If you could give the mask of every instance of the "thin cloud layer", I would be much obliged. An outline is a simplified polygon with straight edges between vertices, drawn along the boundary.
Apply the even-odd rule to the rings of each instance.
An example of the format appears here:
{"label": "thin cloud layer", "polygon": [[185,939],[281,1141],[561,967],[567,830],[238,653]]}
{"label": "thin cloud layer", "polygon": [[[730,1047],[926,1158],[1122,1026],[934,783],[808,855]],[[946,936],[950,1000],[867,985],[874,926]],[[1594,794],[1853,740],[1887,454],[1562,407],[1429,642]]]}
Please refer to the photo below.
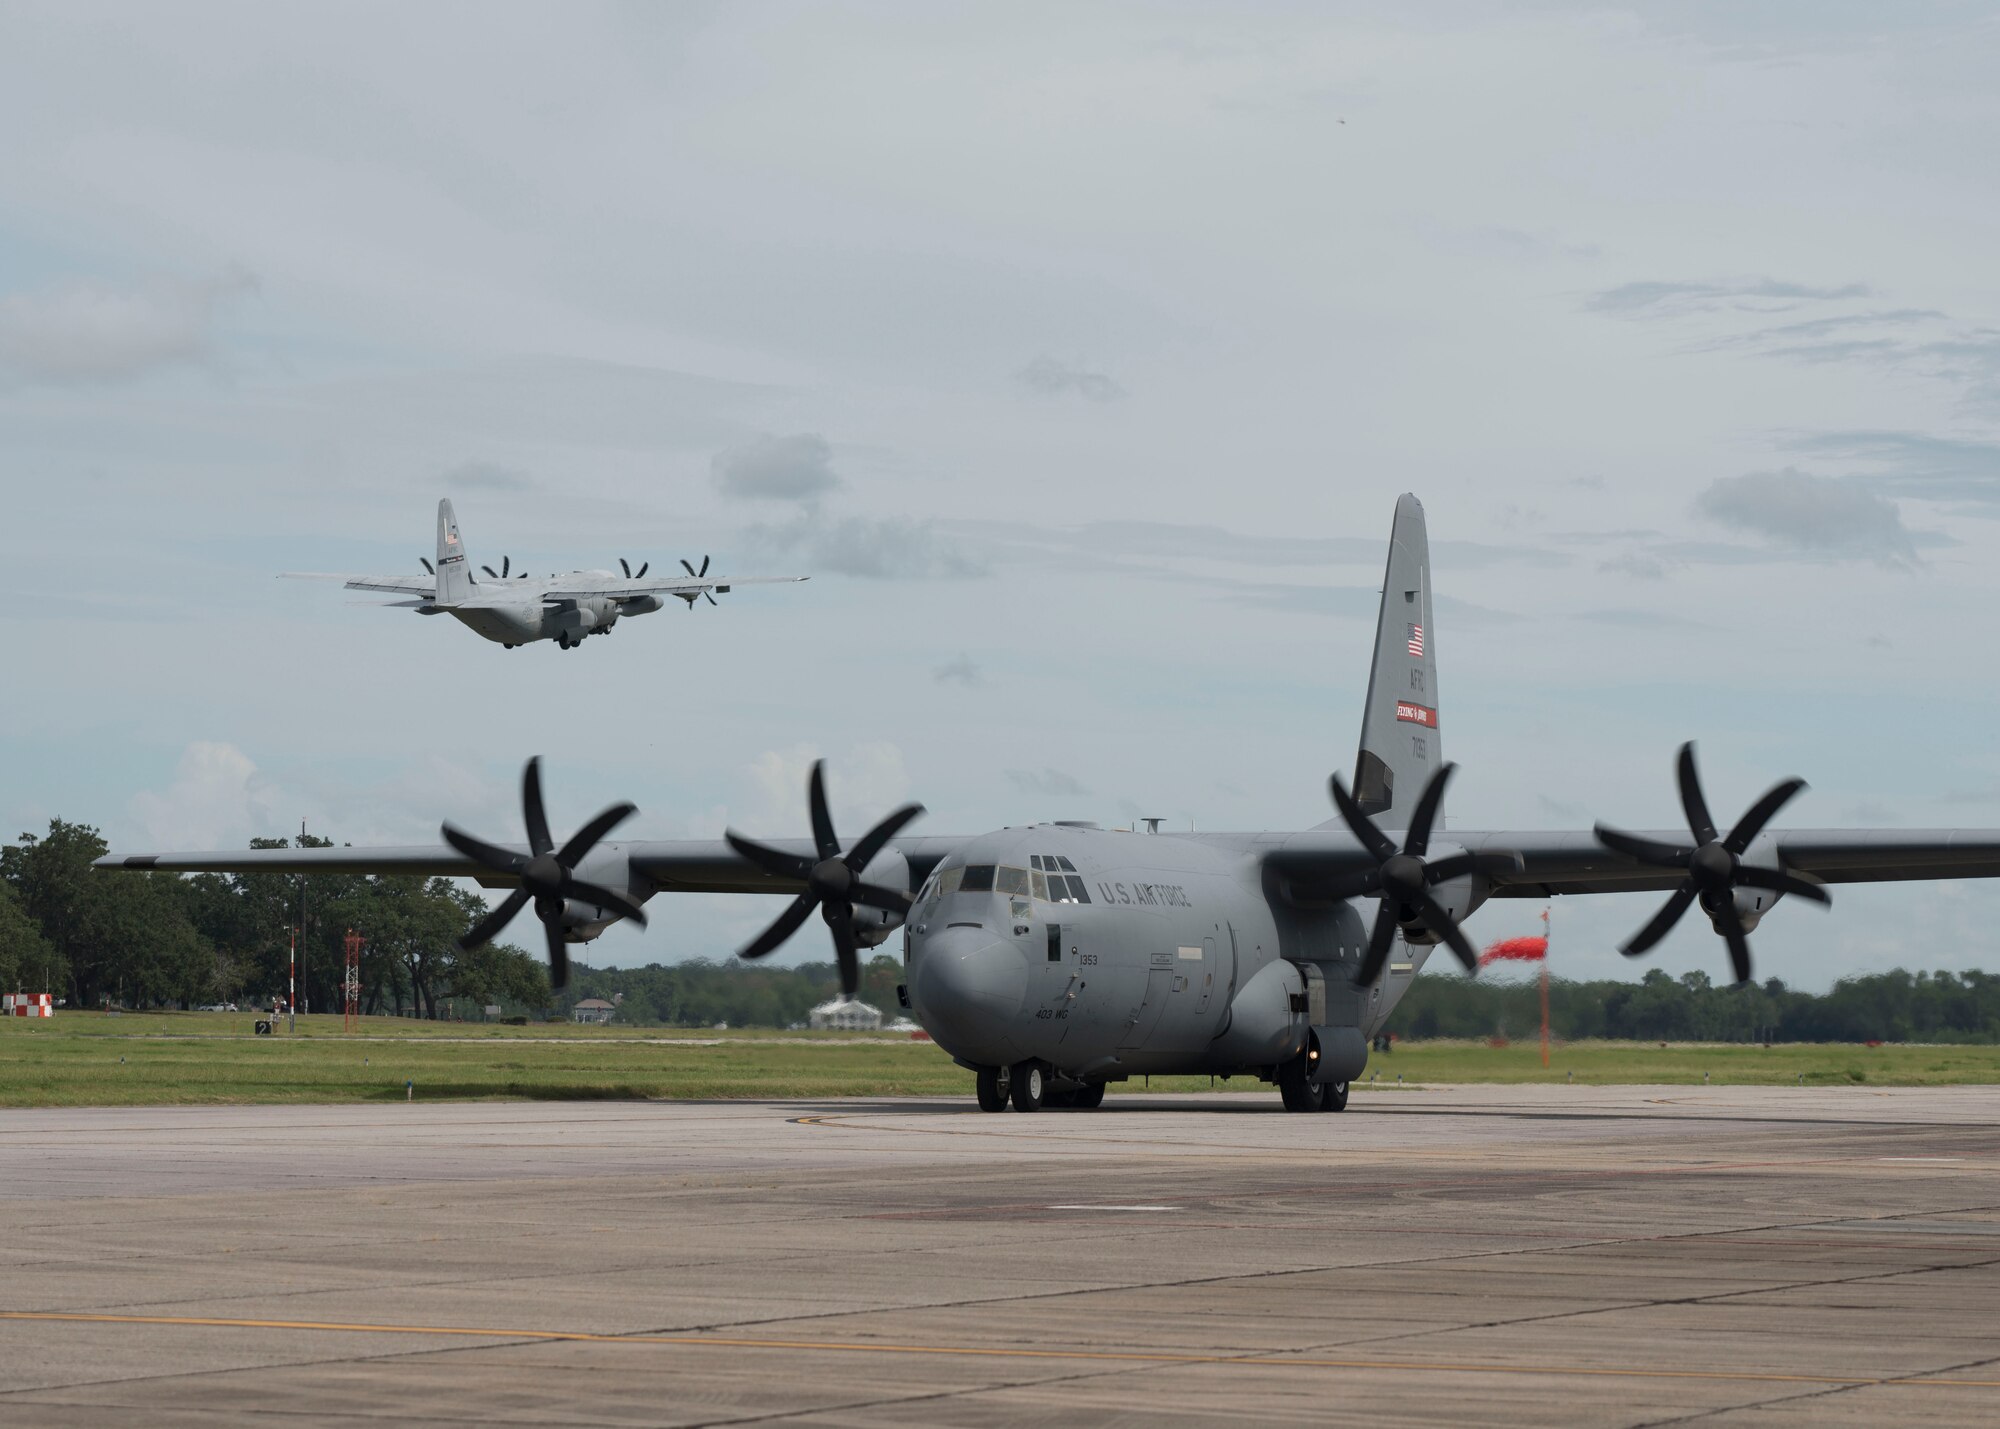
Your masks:
{"label": "thin cloud layer", "polygon": [[1868,297],[1872,290],[1861,282],[1824,286],[1760,277],[1713,281],[1634,281],[1592,293],[1584,300],[1587,311],[1627,317],[1665,317],[1718,309],[1781,310],[1807,303]]}
{"label": "thin cloud layer", "polygon": [[1073,395],[1094,403],[1113,402],[1125,396],[1125,389],[1109,375],[1044,355],[1033,360],[1015,374],[1017,382],[1026,390],[1037,395],[1051,397]]}
{"label": "thin cloud layer", "polygon": [[88,384],[125,382],[164,368],[206,362],[212,358],[211,331],[220,307],[256,287],[254,278],[239,270],[199,281],[163,277],[124,287],[94,282],[76,282],[37,292],[21,292],[0,296],[0,374],[20,381],[59,384]]}
{"label": "thin cloud layer", "polygon": [[711,466],[716,487],[726,496],[741,499],[812,502],[840,488],[842,481],[832,469],[832,449],[824,437],[814,433],[799,433],[794,435],[763,437],[715,454]]}

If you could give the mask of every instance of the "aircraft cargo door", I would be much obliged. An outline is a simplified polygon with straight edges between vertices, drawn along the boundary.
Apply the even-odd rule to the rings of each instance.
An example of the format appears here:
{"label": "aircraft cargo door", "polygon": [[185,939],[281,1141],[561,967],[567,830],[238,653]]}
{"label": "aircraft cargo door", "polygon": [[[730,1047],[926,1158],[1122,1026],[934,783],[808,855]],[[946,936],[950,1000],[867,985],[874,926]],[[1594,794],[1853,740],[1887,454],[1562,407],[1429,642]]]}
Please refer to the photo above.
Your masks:
{"label": "aircraft cargo door", "polygon": [[1131,1010],[1120,1043],[1121,1049],[1136,1049],[1145,1047],[1168,1002],[1176,975],[1176,950],[1170,947],[1152,951],[1142,1002],[1138,1007]]}

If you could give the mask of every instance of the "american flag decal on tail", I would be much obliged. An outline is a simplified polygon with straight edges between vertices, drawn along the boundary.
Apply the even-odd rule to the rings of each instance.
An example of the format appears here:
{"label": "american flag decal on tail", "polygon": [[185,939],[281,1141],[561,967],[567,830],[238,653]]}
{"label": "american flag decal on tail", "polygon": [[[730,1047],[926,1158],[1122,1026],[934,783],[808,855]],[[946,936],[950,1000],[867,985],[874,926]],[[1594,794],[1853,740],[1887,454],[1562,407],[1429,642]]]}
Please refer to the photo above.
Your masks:
{"label": "american flag decal on tail", "polygon": [[1424,653],[1424,633],[1422,625],[1412,624],[1409,627],[1408,652],[1411,656],[1421,658]]}

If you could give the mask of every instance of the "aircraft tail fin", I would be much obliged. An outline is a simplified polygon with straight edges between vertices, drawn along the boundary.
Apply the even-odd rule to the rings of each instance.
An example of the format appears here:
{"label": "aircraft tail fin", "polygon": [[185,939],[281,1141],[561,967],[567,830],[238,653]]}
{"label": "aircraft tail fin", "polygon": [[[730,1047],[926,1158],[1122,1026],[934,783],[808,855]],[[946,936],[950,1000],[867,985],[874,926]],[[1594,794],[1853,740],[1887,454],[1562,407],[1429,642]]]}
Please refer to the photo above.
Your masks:
{"label": "aircraft tail fin", "polygon": [[1398,498],[1392,529],[1354,783],[1359,804],[1387,828],[1404,828],[1425,783],[1442,762],[1427,532],[1423,507],[1413,494]]}
{"label": "aircraft tail fin", "polygon": [[437,604],[452,604],[467,598],[472,592],[473,580],[451,501],[446,498],[440,500],[438,508],[436,550]]}

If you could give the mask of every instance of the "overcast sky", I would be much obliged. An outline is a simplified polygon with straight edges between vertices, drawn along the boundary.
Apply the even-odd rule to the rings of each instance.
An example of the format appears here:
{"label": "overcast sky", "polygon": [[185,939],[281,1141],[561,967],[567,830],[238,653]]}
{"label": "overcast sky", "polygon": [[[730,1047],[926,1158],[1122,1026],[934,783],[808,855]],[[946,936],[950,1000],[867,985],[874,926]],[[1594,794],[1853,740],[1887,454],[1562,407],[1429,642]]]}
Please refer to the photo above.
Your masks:
{"label": "overcast sky", "polygon": [[[1326,775],[1352,768],[1385,536],[1397,492],[1425,500],[1433,544],[1442,722],[1458,828],[1674,825],[1673,749],[1696,736],[1719,818],[1789,773],[1813,782],[1785,818],[1809,826],[2000,825],[2000,187],[2000,28],[1987,5],[1452,6],[96,5],[0,4],[0,622],[0,832],[87,820],[121,848],[213,847],[310,828],[352,842],[428,841],[441,818],[518,839],[518,765],[539,751],[559,826],[631,797],[639,837],[803,834],[805,766],[826,755],[844,832],[912,796],[935,834],[1055,818],[1165,816],[1173,828],[1304,827],[1329,817]],[[575,652],[497,644],[278,570],[420,572],[439,495],[452,495],[472,557],[537,571],[713,556],[720,571],[814,576],[632,621]],[[1960,883],[1838,890],[1833,913],[1787,905],[1755,936],[1760,971],[1806,985],[1889,965],[2000,968],[2000,889]],[[1576,977],[1727,968],[1722,946],[1694,917],[1645,965],[1612,951],[1656,898],[1562,901],[1556,966]],[[584,955],[628,963],[728,951],[774,912],[756,899],[681,898]],[[1528,931],[1537,906],[1502,902],[1473,920],[1479,940]]]}

